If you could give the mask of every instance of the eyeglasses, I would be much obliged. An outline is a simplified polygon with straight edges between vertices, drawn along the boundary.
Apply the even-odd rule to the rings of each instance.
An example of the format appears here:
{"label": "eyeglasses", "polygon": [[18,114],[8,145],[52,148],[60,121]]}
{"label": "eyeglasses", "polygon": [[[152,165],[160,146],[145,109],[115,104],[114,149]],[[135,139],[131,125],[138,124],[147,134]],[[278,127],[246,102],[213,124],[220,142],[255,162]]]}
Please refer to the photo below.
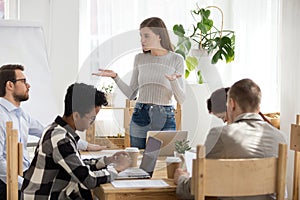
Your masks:
{"label": "eyeglasses", "polygon": [[16,83],[18,81],[20,81],[24,83],[25,84],[27,84],[27,82],[26,78],[21,78],[23,79],[19,79],[11,80],[11,82]]}
{"label": "eyeglasses", "polygon": [[94,120],[95,122],[96,116],[92,116],[89,121],[90,124],[93,124]]}
{"label": "eyeglasses", "polygon": [[227,121],[226,116],[226,112],[222,112],[224,113],[213,113],[215,116],[221,119],[225,122]]}
{"label": "eyeglasses", "polygon": [[94,116],[88,117],[87,115],[83,116],[85,117],[89,120],[89,124],[93,124],[94,120],[95,122],[96,116]]}

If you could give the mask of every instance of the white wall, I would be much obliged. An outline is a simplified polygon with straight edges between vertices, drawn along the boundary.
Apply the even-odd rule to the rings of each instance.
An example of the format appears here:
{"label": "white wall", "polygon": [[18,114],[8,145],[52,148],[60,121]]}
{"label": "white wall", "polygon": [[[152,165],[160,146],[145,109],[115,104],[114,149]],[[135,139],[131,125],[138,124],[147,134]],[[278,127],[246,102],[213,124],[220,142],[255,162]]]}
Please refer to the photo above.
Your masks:
{"label": "white wall", "polygon": [[[42,124],[47,125],[54,119],[58,112],[58,106],[54,103],[56,102],[53,88],[53,84],[50,75],[49,77],[50,71],[48,64],[46,45],[44,38],[44,34],[39,23],[26,23],[14,20],[12,21],[0,20],[0,65],[10,63],[20,63],[27,67],[25,71],[27,79],[30,85],[35,86],[30,88],[30,99],[22,104],[22,107],[34,117],[39,120]],[[45,109],[45,105],[47,105],[47,109]]]}
{"label": "white wall", "polygon": [[67,86],[76,80],[78,69],[79,24],[79,0],[38,0],[40,1],[32,0],[20,0],[20,19],[30,21],[38,21],[42,23],[44,28],[46,41],[48,48],[49,64],[53,81],[56,98],[57,102],[56,103],[59,107],[60,115],[63,111],[63,102],[64,96]]}
{"label": "white wall", "polygon": [[[24,20],[37,21],[40,23],[42,23],[43,28],[45,32],[45,37],[47,44],[49,39],[48,35],[46,35],[48,32],[49,34],[49,29],[50,15],[49,2],[45,0],[33,1],[35,0],[28,0],[24,1],[24,0],[20,2],[20,7],[19,11],[20,19]],[[33,9],[33,5],[35,5],[37,9]]]}
{"label": "white wall", "polygon": [[[290,0],[288,1],[282,0],[281,16],[282,16],[280,35],[280,39],[279,44],[281,48],[279,50],[280,54],[281,72],[281,125],[280,123],[281,128],[288,136],[288,140],[289,142],[290,128],[290,124],[295,123],[296,121],[296,114],[300,114],[300,70],[300,46],[299,48],[300,40],[299,36],[300,34],[300,28],[299,24],[300,12],[300,1],[296,0]],[[289,151],[288,160],[288,170],[287,175],[288,181],[289,195],[289,199],[291,199],[292,186],[293,174],[293,162],[294,156],[293,152]]]}

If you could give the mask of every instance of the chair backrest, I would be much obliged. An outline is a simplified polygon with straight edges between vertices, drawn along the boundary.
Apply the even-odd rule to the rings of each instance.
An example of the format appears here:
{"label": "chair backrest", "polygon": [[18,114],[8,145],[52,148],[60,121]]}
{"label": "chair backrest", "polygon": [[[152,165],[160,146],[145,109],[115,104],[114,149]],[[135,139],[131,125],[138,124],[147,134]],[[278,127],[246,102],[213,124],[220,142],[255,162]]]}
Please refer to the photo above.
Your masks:
{"label": "chair backrest", "polygon": [[13,130],[13,123],[11,122],[6,122],[6,145],[7,159],[6,157],[7,163],[7,200],[11,200],[18,199],[18,175],[23,176],[23,152],[22,143],[18,143],[18,134],[17,130]]}
{"label": "chair backrest", "polygon": [[205,147],[201,145],[197,146],[197,157],[193,162],[192,192],[195,196],[196,200],[200,199],[204,200],[205,196],[220,196],[225,197],[261,195],[276,193],[277,197],[277,200],[283,200],[285,191],[286,180],[287,144],[279,144],[279,151],[278,158],[274,157],[268,158],[242,159],[205,159]]}
{"label": "chair backrest", "polygon": [[290,150],[294,150],[294,164],[293,183],[293,195],[292,199],[295,200],[299,200],[299,187],[300,169],[300,115],[297,115],[296,118],[296,124],[291,124],[290,146]]}

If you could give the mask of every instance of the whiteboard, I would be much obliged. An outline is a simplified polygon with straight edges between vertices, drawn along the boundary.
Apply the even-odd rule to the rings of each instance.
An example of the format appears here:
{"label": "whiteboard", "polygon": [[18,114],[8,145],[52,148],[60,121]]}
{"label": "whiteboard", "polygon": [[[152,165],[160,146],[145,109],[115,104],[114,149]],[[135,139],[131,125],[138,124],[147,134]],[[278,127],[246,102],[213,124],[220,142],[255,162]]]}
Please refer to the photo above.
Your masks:
{"label": "whiteboard", "polygon": [[31,86],[29,90],[29,99],[21,104],[22,108],[33,117],[38,120],[44,125],[50,124],[58,113],[58,105],[56,105],[53,88],[51,74],[49,68],[46,45],[43,30],[41,25],[37,23],[26,22],[18,21],[0,20],[0,65],[14,63],[22,64],[25,68],[24,72]]}

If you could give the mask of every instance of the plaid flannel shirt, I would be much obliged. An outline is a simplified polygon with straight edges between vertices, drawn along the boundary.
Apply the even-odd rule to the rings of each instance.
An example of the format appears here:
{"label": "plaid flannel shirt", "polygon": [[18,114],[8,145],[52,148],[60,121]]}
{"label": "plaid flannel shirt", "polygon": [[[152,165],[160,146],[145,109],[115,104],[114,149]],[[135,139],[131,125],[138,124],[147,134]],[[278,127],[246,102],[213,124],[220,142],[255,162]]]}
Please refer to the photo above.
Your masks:
{"label": "plaid flannel shirt", "polygon": [[[59,115],[55,120],[44,132],[36,149],[34,158],[29,168],[24,177],[24,181],[22,187],[22,198],[27,199],[36,199],[40,200],[47,199],[91,199],[91,194],[89,190],[101,185],[99,184],[110,182],[111,180],[110,172],[106,168],[103,158],[82,161],[79,153],[77,149],[77,141],[79,140],[79,136],[75,132]],[[96,168],[96,164],[104,167],[99,170]]]}

